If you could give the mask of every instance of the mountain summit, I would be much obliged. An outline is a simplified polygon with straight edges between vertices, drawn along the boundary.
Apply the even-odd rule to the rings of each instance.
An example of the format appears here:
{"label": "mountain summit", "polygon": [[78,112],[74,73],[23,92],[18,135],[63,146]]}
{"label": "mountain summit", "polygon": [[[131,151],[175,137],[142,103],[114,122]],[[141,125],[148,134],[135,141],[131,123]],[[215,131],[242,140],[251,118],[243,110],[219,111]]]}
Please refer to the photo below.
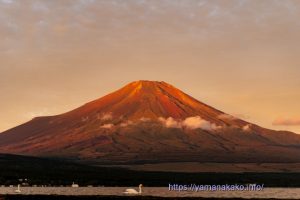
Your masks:
{"label": "mountain summit", "polygon": [[82,106],[69,112],[55,116],[39,117],[19,126],[4,132],[0,134],[0,153],[8,153],[49,157],[58,157],[103,163],[162,162],[178,162],[187,161],[210,162],[300,162],[300,136],[290,132],[269,130],[239,119],[211,107],[195,99],[169,84],[164,82],[150,81],[136,81],[125,86],[117,91]]}
{"label": "mountain summit", "polygon": [[138,120],[142,118],[155,120],[161,117],[167,118],[182,119],[193,116],[200,116],[204,119],[208,120],[217,124],[231,123],[235,123],[238,121],[228,121],[225,116],[223,119],[217,117],[224,114],[224,113],[209,106],[195,99],[169,84],[164,82],[152,81],[146,81],[142,80],[140,81],[136,81],[129,84],[119,90],[87,104],[77,109],[72,111],[66,115],[70,116],[75,115],[84,117],[95,118],[95,115],[110,114],[116,117],[122,117],[131,120]]}

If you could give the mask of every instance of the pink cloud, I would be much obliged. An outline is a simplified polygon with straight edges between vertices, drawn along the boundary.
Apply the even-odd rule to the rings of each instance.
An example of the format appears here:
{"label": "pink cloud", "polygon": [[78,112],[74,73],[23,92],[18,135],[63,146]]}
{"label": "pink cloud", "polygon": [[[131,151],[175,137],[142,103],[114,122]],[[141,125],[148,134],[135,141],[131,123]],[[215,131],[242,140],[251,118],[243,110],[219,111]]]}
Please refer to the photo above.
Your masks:
{"label": "pink cloud", "polygon": [[272,124],[276,126],[278,125],[278,126],[282,125],[283,126],[300,126],[300,118],[278,118],[274,120]]}

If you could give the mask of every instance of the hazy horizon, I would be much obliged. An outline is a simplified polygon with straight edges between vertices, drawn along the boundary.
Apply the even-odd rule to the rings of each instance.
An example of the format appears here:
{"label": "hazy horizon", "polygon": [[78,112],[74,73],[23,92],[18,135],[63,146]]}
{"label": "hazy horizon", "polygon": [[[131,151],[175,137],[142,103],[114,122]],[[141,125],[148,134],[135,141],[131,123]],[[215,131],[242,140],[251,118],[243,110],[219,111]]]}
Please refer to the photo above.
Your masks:
{"label": "hazy horizon", "polygon": [[177,0],[146,1],[140,0],[108,1],[80,0],[42,1],[0,0],[0,35],[2,39],[0,49],[0,88],[1,92],[0,109],[0,132],[19,125],[37,116],[61,114],[114,91],[133,81],[140,80],[164,81],[169,83],[195,98],[222,111],[264,127],[276,130],[289,130],[300,134],[300,78],[300,21],[300,1],[251,0],[205,1],[187,0],[183,1]]}

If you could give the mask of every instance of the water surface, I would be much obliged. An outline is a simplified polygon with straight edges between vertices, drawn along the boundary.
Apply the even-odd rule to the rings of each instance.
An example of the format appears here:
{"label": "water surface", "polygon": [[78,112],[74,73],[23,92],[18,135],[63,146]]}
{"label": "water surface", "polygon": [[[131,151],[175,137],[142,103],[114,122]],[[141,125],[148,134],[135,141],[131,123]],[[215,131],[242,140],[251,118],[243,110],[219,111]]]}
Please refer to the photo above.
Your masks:
{"label": "water surface", "polygon": [[[261,191],[202,191],[198,192],[186,191],[179,192],[177,191],[169,191],[167,187],[143,187],[143,195],[149,196],[170,197],[204,197],[227,198],[265,198],[288,199],[300,199],[300,188],[265,188]],[[32,195],[36,194],[43,195],[104,195],[113,195],[124,196],[123,192],[127,187],[81,187],[77,188],[67,187],[21,187],[21,194],[28,195]],[[14,187],[0,187],[0,194],[18,194],[14,191],[18,188]]]}

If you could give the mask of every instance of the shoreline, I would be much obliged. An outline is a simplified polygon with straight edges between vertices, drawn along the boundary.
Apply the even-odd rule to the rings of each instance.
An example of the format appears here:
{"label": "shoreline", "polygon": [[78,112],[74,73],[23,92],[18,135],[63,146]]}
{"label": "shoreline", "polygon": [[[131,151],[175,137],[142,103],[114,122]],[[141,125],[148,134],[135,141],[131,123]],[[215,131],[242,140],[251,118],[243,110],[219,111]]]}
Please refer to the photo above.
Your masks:
{"label": "shoreline", "polygon": [[[242,200],[246,199],[255,200],[275,200],[275,198],[246,198],[248,197],[242,198],[229,198],[223,197],[225,198],[205,197],[165,197],[147,196],[139,195],[133,196],[129,196],[107,195],[94,195],[96,196],[86,195],[79,196],[69,195],[23,195],[18,194],[14,195],[0,195],[0,200],[41,200],[39,199],[48,200],[97,200],[101,199],[122,200],[130,199],[134,200],[138,199],[147,200],[167,200],[171,199],[176,200],[193,200],[198,199],[219,200],[225,200],[223,199],[232,200]],[[284,199],[287,200],[293,200],[291,199]]]}

